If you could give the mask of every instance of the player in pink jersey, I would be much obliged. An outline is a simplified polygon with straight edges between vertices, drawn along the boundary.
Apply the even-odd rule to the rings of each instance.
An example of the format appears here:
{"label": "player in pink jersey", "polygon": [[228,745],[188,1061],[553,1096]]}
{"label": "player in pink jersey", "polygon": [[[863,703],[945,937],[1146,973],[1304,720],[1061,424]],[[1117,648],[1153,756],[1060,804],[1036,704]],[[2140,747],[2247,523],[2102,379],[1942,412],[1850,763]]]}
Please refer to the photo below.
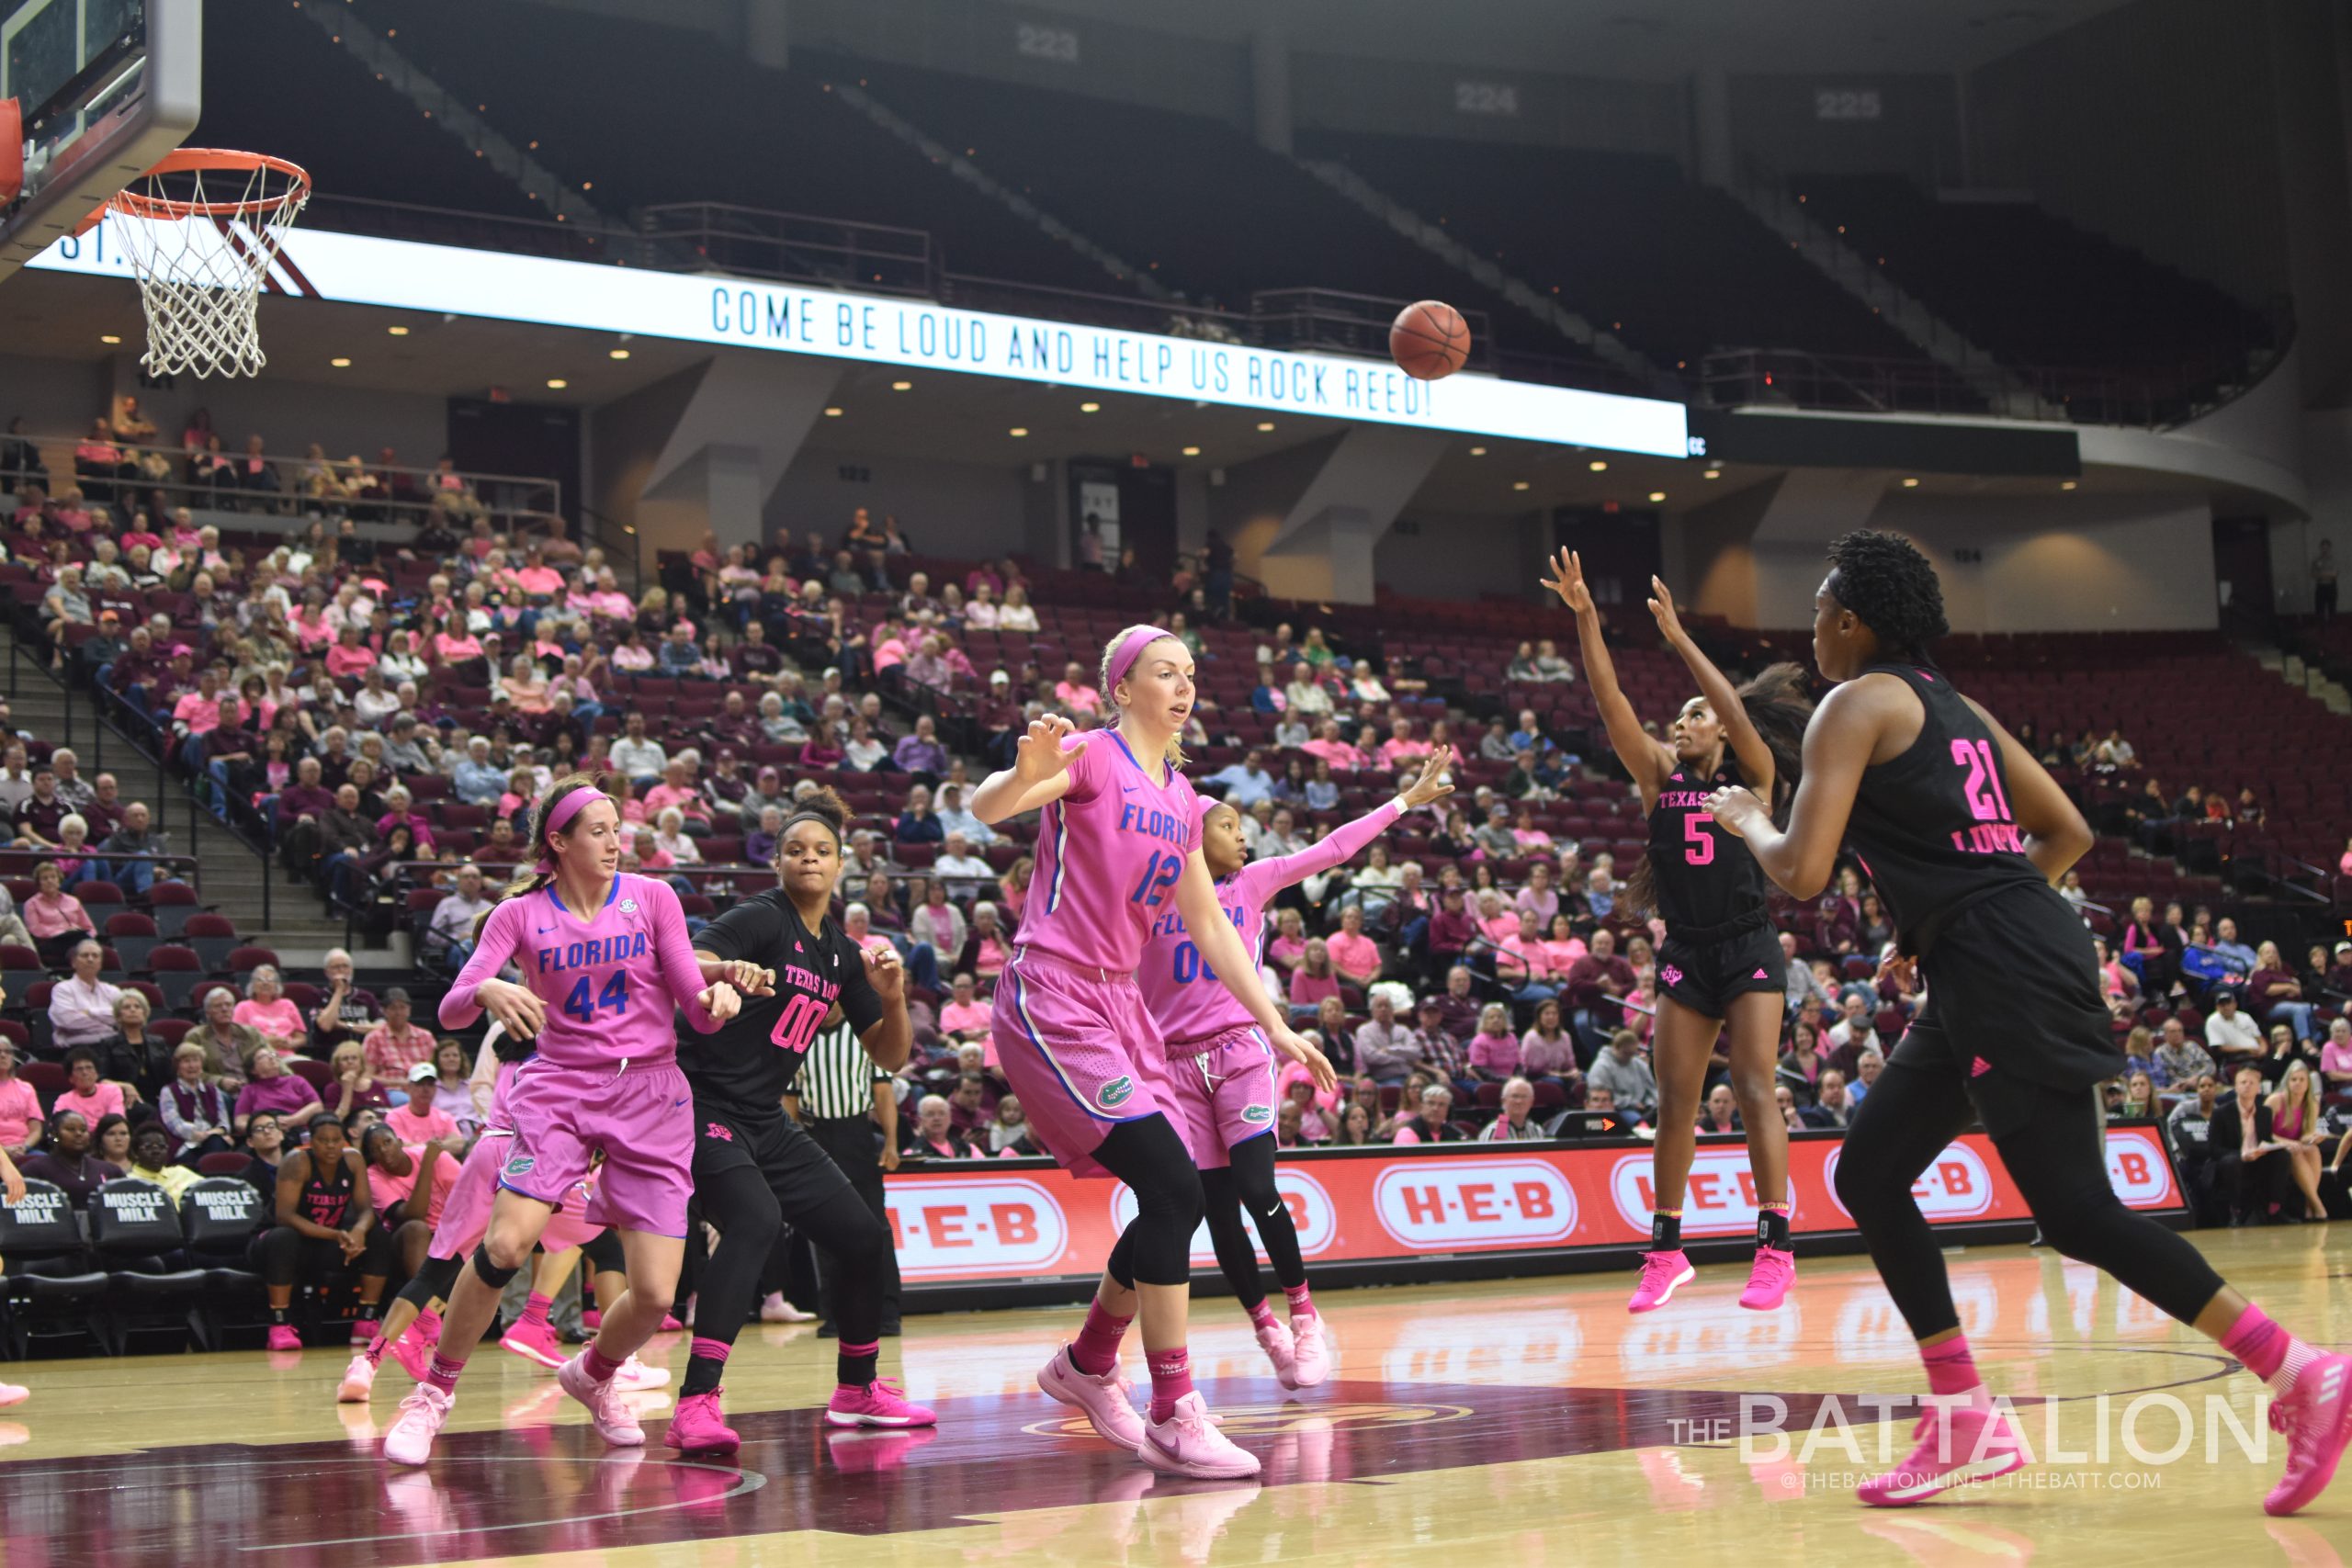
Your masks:
{"label": "player in pink jersey", "polygon": [[[442,1328],[435,1303],[448,1301],[468,1256],[480,1244],[489,1225],[501,1168],[512,1148],[513,1131],[502,1126],[506,1089],[516,1066],[532,1055],[531,1042],[513,1040],[493,1023],[483,1045],[499,1058],[489,1127],[478,1137],[451,1184],[424,1263],[397,1294],[368,1346],[356,1352],[338,1387],[338,1403],[366,1401],[382,1359],[388,1352],[421,1382],[425,1379]],[[572,1190],[541,1233],[531,1295],[523,1318],[502,1337],[501,1345],[550,1367],[560,1368],[565,1358],[553,1353],[554,1337],[546,1331],[545,1312],[573,1267],[586,1258],[596,1276],[626,1280],[621,1248],[594,1199],[594,1174]],[[632,1354],[616,1380],[622,1392],[662,1387],[670,1380],[667,1370],[647,1366]]]}
{"label": "player in pink jersey", "polygon": [[[1164,1036],[1169,1074],[1202,1175],[1206,1220],[1219,1263],[1284,1387],[1318,1385],[1331,1371],[1321,1320],[1313,1306],[1296,1229],[1275,1182],[1273,1057],[1253,1020],[1202,958],[1186,923],[1171,910],[1156,919],[1138,977],[1147,1005]],[[1419,775],[1406,792],[1298,853],[1250,863],[1236,807],[1220,803],[1206,807],[1201,846],[1223,917],[1243,936],[1253,975],[1262,962],[1268,902],[1283,889],[1346,863],[1403,815],[1451,794],[1452,749],[1441,745],[1424,759]],[[1288,1327],[1269,1309],[1242,1212],[1246,1206],[1289,1301]]]}
{"label": "player in pink jersey", "polygon": [[[1336,1083],[1323,1055],[1295,1034],[1258,981],[1245,944],[1223,915],[1198,841],[1200,805],[1180,771],[1176,742],[1194,704],[1193,659],[1182,641],[1154,626],[1131,626],[1105,648],[1099,682],[1117,728],[1080,737],[1064,718],[1038,719],[1020,741],[1014,767],[991,775],[974,795],[969,809],[988,823],[1042,807],[1035,870],[1011,959],[996,989],[991,1029],[999,1059],[1039,1139],[1076,1176],[1115,1175],[1133,1190],[1137,1213],[1116,1244],[1078,1341],[1058,1349],[1038,1378],[1047,1394],[1083,1410],[1097,1431],[1163,1472],[1199,1476],[1253,1476],[1259,1461],[1218,1432],[1192,1382],[1186,1341],[1190,1238],[1203,1213],[1202,1186],[1155,1025],[1134,978],[1152,922],[1172,907],[1196,933],[1202,958],[1221,975],[1272,1048],[1306,1064],[1327,1090]],[[1134,1411],[1117,1368],[1119,1337],[1138,1311],[1154,1388],[1148,1420]]]}
{"label": "player in pink jersey", "polygon": [[[533,817],[537,863],[482,920],[476,950],[438,1010],[445,1028],[468,1028],[487,1010],[512,1038],[537,1040],[537,1053],[511,1074],[501,1122],[512,1138],[487,1230],[449,1300],[445,1331],[425,1379],[404,1402],[383,1450],[394,1463],[424,1464],[453,1404],[455,1382],[495,1313],[499,1293],[530,1254],[557,1207],[603,1156],[599,1201],[620,1233],[633,1290],[603,1321],[595,1339],[558,1372],[563,1389],[588,1407],[599,1435],[615,1447],[641,1447],[645,1435],[618,1396],[614,1375],[660,1325],[683,1262],[693,1135],[689,1091],[675,1061],[674,1004],[697,1032],[710,1032],[739,1009],[737,981],[756,992],[762,982],[757,965],[698,964],[675,895],[665,883],[619,872],[620,811],[587,774],[557,780]],[[524,985],[493,977],[510,959],[521,964]]]}

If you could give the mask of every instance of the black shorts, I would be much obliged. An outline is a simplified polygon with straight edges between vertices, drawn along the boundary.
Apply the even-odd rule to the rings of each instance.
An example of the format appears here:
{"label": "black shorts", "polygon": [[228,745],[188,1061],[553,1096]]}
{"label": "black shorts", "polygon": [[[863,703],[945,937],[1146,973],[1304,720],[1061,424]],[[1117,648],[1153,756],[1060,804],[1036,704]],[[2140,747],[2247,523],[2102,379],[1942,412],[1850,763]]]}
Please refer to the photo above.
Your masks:
{"label": "black shorts", "polygon": [[1704,1017],[1720,1021],[1726,1017],[1731,999],[1752,991],[1785,994],[1787,962],[1780,945],[1778,931],[1767,921],[1752,931],[1720,940],[1696,942],[1682,941],[1669,929],[1656,955],[1659,994]]}
{"label": "black shorts", "polygon": [[692,1173],[697,1186],[728,1171],[749,1166],[763,1176],[786,1222],[824,1204],[838,1193],[852,1190],[848,1177],[803,1127],[779,1111],[772,1116],[751,1117],[735,1111],[715,1109],[697,1100],[695,1106],[695,1139]]}
{"label": "black shorts", "polygon": [[2094,948],[2080,918],[2052,889],[2024,885],[2003,892],[1955,914],[1919,964],[1928,998],[1890,1060],[1951,1077],[1966,1091],[1989,1134],[2001,1136],[2030,1122],[2050,1089],[2089,1093],[2093,1086],[2121,1074],[2126,1066],[2100,995]]}

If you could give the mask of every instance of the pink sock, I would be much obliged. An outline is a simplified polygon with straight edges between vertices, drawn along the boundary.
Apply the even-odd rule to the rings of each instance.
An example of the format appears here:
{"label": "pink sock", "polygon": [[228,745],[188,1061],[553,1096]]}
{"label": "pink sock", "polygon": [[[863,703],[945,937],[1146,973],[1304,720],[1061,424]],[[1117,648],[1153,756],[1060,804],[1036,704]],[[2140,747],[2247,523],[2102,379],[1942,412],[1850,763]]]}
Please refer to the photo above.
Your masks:
{"label": "pink sock", "polygon": [[1967,1396],[1970,1404],[1989,1404],[1990,1401],[1964,1336],[1957,1335],[1951,1339],[1921,1350],[1931,1393],[1949,1401]]}
{"label": "pink sock", "polygon": [[1284,1289],[1290,1314],[1294,1319],[1315,1315],[1316,1310],[1313,1303],[1308,1285],[1303,1282],[1299,1287]]}
{"label": "pink sock", "polygon": [[1254,1326],[1261,1328],[1275,1325],[1278,1320],[1266,1301],[1262,1299],[1255,1306],[1249,1309],[1249,1315]]}
{"label": "pink sock", "polygon": [[2269,1386],[2275,1396],[2285,1397],[2304,1368],[2317,1359],[2317,1353],[2269,1318],[2261,1309],[2250,1303],[2220,1343]]}
{"label": "pink sock", "polygon": [[690,1341],[690,1359],[706,1359],[723,1363],[728,1361],[732,1347],[728,1343],[697,1337]]}
{"label": "pink sock", "polygon": [[1193,1392],[1188,1348],[1181,1347],[1170,1350],[1148,1351],[1147,1359],[1153,1388],[1148,1417],[1155,1422],[1164,1422],[1171,1416],[1177,1401]]}
{"label": "pink sock", "polygon": [[602,1351],[592,1342],[582,1351],[583,1369],[594,1382],[602,1383],[609,1381],[617,1371],[622,1364],[621,1360],[611,1358]]}
{"label": "pink sock", "polygon": [[454,1395],[455,1383],[464,1370],[464,1361],[452,1362],[436,1353],[429,1363],[426,1382],[447,1394]]}
{"label": "pink sock", "polygon": [[527,1297],[525,1309],[515,1326],[546,1326],[552,1303],[550,1296],[534,1292]]}
{"label": "pink sock", "polygon": [[364,1354],[371,1366],[378,1366],[390,1345],[380,1329],[366,1348]]}
{"label": "pink sock", "polygon": [[1097,1378],[1116,1367],[1121,1340],[1133,1317],[1118,1317],[1108,1312],[1098,1300],[1090,1303],[1085,1324],[1069,1348],[1072,1363],[1081,1372]]}
{"label": "pink sock", "polygon": [[437,1312],[429,1309],[420,1312],[414,1325],[416,1331],[426,1338],[437,1341],[441,1332],[442,1319]]}

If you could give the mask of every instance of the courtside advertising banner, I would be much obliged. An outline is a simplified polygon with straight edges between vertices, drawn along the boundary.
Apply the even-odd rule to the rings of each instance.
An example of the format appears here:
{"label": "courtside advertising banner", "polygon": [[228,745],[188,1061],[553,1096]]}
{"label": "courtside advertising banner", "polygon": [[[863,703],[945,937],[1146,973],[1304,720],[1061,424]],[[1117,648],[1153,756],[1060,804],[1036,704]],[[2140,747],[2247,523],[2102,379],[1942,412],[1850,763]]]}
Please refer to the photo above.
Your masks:
{"label": "courtside advertising banner", "polygon": [[[1358,1262],[1625,1248],[1647,1243],[1654,1197],[1647,1145],[1453,1145],[1439,1150],[1284,1151],[1277,1164],[1277,1183],[1309,1262]],[[966,1160],[908,1163],[886,1179],[887,1201],[902,1276],[911,1283],[1093,1279],[1117,1235],[1136,1212],[1132,1192],[1117,1182],[1079,1180],[1033,1161]],[[2030,1221],[2030,1213],[1987,1139],[1972,1133],[1949,1145],[1917,1182],[1913,1194],[1931,1224]],[[1696,1240],[1753,1235],[1758,1202],[1744,1145],[1724,1142],[1698,1149],[1684,1207],[1683,1234]],[[2120,1198],[2133,1209],[2178,1213],[2186,1204],[2166,1149],[2154,1127],[2117,1125],[2107,1130],[2109,1176]],[[1842,1139],[1833,1134],[1791,1137],[1791,1228],[1798,1235],[1851,1234],[1855,1226],[1833,1190]],[[1205,1226],[1193,1235],[1193,1264],[1216,1267]]]}
{"label": "courtside advertising banner", "polygon": [[[468,249],[306,229],[289,234],[266,284],[269,295],[484,318],[1174,399],[1207,404],[1684,457],[1690,455],[1685,407],[1679,402],[1554,387],[1464,373],[1432,383],[1413,378],[1385,360],[1295,352],[956,309],[922,299]],[[28,264],[31,268],[131,281],[125,231],[145,220],[110,212],[89,234],[62,239]],[[185,237],[196,245],[247,243],[198,231]]]}

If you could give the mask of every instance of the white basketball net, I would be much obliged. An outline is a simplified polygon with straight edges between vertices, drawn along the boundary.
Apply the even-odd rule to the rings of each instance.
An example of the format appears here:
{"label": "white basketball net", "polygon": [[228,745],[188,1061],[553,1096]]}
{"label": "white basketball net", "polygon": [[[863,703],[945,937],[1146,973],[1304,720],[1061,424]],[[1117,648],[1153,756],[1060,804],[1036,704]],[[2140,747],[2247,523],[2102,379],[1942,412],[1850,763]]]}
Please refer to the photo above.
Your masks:
{"label": "white basketball net", "polygon": [[150,375],[254,376],[266,365],[258,337],[257,303],[288,229],[296,221],[311,192],[307,177],[290,166],[262,163],[250,167],[161,168],[141,177],[109,201],[110,223],[140,283],[149,337],[142,363]]}

